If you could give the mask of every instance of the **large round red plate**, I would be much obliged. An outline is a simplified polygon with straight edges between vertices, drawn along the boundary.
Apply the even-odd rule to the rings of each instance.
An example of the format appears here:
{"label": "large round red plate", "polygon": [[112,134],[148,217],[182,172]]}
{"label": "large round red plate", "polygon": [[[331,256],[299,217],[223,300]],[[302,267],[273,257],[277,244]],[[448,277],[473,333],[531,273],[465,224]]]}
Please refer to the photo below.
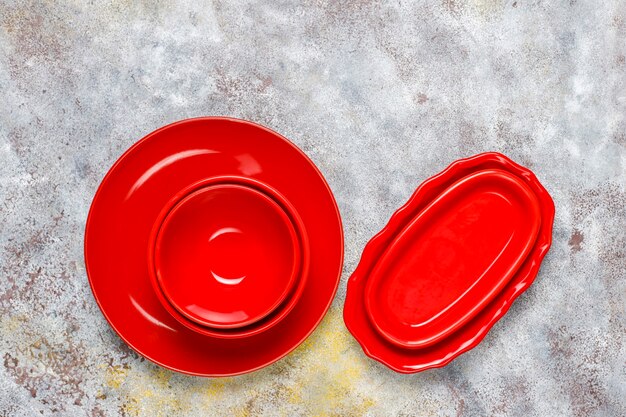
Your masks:
{"label": "large round red plate", "polygon": [[[210,117],[185,120],[164,127],[150,134],[135,144],[117,161],[106,175],[95,195],[87,220],[85,236],[85,259],[88,278],[97,303],[111,326],[126,343],[143,356],[164,367],[183,373],[204,376],[226,376],[250,372],[270,364],[285,356],[309,336],[327,311],[337,289],[343,261],[343,234],[339,211],[331,191],[319,170],[305,154],[285,138],[267,128],[245,121],[228,118]],[[151,286],[147,258],[147,250],[152,227],[164,205],[181,190],[199,181],[217,176],[242,176],[263,182],[279,191],[293,206],[301,218],[309,238],[310,248],[310,266],[301,298],[291,312],[280,322],[263,333],[240,339],[221,339],[199,334],[182,325],[168,313],[159,301]]]}

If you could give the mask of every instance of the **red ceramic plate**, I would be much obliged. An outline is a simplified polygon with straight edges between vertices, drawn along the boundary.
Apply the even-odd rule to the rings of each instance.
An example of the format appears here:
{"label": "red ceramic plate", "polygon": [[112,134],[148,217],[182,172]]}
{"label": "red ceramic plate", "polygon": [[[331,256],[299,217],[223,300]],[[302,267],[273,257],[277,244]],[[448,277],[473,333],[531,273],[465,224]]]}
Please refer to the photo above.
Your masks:
{"label": "red ceramic plate", "polygon": [[441,173],[425,181],[406,204],[394,214],[385,228],[368,243],[358,266],[349,280],[344,316],[347,327],[361,345],[367,355],[399,372],[410,373],[444,365],[479,343],[494,323],[505,314],[511,304],[534,280],[543,257],[550,247],[554,208],[551,198],[532,173],[498,153],[486,153],[455,162]]}
{"label": "red ceramic plate", "polygon": [[[276,361],[297,347],[315,328],[326,312],[336,291],[343,261],[343,237],[340,216],[331,191],[318,169],[297,147],[276,133],[250,122],[226,118],[197,118],[174,123],[151,133],[133,146],[117,161],[104,178],[94,198],[87,221],[85,235],[85,261],[90,284],[97,302],[107,320],[120,337],[136,351],[161,366],[184,373],[205,376],[227,376],[253,371]],[[195,184],[219,177],[243,177],[264,184],[280,193],[296,211],[307,231],[309,266],[299,300],[282,320],[264,331],[242,338],[217,338],[196,332],[183,325],[164,308],[151,285],[148,258],[148,250],[154,226],[164,207],[179,193]],[[282,255],[295,257],[293,230],[271,201],[262,196],[231,188],[225,192],[236,192],[241,202],[254,203],[255,212],[274,213],[273,222],[282,227],[280,231],[269,231],[249,220],[242,224],[253,238],[242,243],[256,245],[255,236],[271,233],[270,241],[276,242],[275,250]],[[283,274],[285,286],[292,285],[292,273],[298,261],[294,259],[284,265],[264,263],[263,270]],[[268,288],[276,302],[271,305],[255,305],[251,314],[262,323],[262,317],[285,297],[278,288]],[[178,212],[194,206],[204,209],[203,195],[190,197]],[[216,320],[217,325],[249,325],[248,321],[222,317]],[[184,216],[176,216],[170,226],[189,232]],[[160,265],[174,273],[178,272],[165,255]],[[228,247],[234,235],[221,237],[220,248]],[[193,316],[194,311],[184,304],[184,293],[178,308]],[[179,290],[175,281],[168,278],[168,289],[174,293]],[[217,259],[212,265],[234,273]],[[220,276],[231,283],[242,277]],[[162,242],[170,242],[166,229]],[[202,320],[214,316],[199,315]],[[169,248],[178,256],[174,245]],[[249,296],[245,290],[238,295]]]}

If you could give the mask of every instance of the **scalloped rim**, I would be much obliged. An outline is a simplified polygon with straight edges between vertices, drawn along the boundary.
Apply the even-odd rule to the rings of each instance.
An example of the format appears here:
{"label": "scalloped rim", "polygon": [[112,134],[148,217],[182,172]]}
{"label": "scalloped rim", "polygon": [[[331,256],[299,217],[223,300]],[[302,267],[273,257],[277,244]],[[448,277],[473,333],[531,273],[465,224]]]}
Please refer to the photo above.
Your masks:
{"label": "scalloped rim", "polygon": [[[359,264],[349,279],[344,310],[344,321],[349,331],[358,342],[367,356],[380,362],[397,372],[409,374],[445,366],[455,358],[478,345],[497,321],[505,315],[515,299],[525,291],[533,282],[539,270],[541,262],[550,247],[552,239],[552,230],[555,210],[552,198],[530,170],[514,162],[502,154],[494,152],[488,152],[455,161],[441,172],[429,178],[419,185],[409,200],[393,214],[386,225],[365,246]],[[440,359],[424,363],[420,359],[419,350],[413,350],[415,359],[412,364],[397,364],[392,355],[385,355],[386,351],[375,352],[370,349],[368,342],[372,338],[382,340],[373,329],[366,317],[355,316],[351,315],[351,303],[363,303],[364,284],[383,250],[408,221],[443,189],[452,182],[470,172],[475,172],[495,165],[519,177],[527,183],[536,194],[541,206],[542,223],[535,245],[519,270],[490,304],[499,306],[495,314],[484,323],[477,332],[467,335],[459,346],[451,351],[446,350]],[[455,333],[466,331],[467,324]],[[529,261],[531,266],[524,267]],[[477,316],[472,321],[481,319]],[[445,344],[446,340],[437,345]]]}

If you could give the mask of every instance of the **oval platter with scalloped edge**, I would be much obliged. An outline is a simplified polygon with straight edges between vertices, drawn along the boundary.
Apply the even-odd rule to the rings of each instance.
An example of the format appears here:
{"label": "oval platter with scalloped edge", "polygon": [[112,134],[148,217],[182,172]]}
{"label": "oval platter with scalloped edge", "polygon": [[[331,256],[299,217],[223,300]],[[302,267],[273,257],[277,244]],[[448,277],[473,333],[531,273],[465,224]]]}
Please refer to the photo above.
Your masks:
{"label": "oval platter with scalloped edge", "polygon": [[344,311],[345,323],[366,354],[398,372],[411,373],[442,366],[479,343],[496,321],[504,315],[512,303],[533,281],[551,242],[554,205],[550,196],[531,171],[515,163],[501,154],[490,152],[457,161],[419,186],[409,201],[392,216],[385,228],[366,244],[360,263],[350,278]]}

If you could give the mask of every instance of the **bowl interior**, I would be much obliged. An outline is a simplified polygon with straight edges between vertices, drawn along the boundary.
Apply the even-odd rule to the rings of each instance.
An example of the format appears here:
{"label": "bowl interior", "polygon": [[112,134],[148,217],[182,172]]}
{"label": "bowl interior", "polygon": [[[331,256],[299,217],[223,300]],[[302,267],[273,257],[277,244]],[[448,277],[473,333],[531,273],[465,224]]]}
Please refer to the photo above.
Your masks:
{"label": "bowl interior", "polygon": [[258,188],[236,183],[219,183],[200,187],[177,201],[164,217],[156,235],[153,258],[156,281],[168,303],[187,320],[204,327],[216,329],[236,329],[251,325],[265,318],[284,302],[290,294],[300,275],[302,256],[301,239],[289,215],[277,201]]}

